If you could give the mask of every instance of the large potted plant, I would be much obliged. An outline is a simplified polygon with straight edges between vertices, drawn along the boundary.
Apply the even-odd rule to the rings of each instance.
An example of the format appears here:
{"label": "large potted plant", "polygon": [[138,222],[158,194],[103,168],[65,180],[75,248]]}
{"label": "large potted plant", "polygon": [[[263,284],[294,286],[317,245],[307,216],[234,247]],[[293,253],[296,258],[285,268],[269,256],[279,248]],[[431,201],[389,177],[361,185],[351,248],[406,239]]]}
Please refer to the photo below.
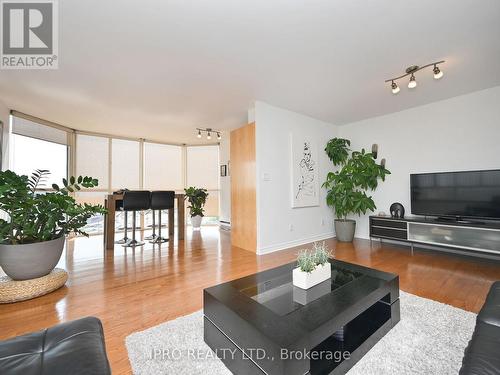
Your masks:
{"label": "large potted plant", "polygon": [[185,199],[187,199],[189,203],[188,207],[190,211],[191,222],[194,229],[200,229],[202,219],[204,215],[204,206],[208,197],[208,193],[206,189],[193,187],[188,187],[190,188],[185,189]]}
{"label": "large potted plant", "polygon": [[65,236],[72,233],[88,236],[82,229],[92,215],[105,213],[105,209],[101,205],[78,204],[70,194],[83,188],[92,188],[98,186],[98,181],[90,177],[72,177],[68,180],[63,180],[63,187],[53,184],[53,192],[39,193],[36,189],[43,184],[49,172],[45,170],[37,170],[31,176],[19,175],[9,170],[0,172],[0,210],[4,213],[0,221],[0,265],[8,276],[15,280],[23,280],[41,277],[50,273],[59,261],[64,246]]}
{"label": "large potted plant", "polygon": [[374,211],[376,207],[372,197],[367,195],[368,190],[374,191],[377,188],[379,180],[385,181],[385,176],[391,173],[386,169],[384,165],[377,163],[373,154],[365,152],[365,150],[351,152],[349,139],[333,138],[327,144],[325,150],[333,165],[341,168],[334,172],[329,172],[323,185],[327,190],[327,204],[334,209],[336,218],[334,223],[337,239],[342,242],[352,242],[355,233],[356,221],[346,218],[352,214],[358,215],[364,214],[368,211]]}

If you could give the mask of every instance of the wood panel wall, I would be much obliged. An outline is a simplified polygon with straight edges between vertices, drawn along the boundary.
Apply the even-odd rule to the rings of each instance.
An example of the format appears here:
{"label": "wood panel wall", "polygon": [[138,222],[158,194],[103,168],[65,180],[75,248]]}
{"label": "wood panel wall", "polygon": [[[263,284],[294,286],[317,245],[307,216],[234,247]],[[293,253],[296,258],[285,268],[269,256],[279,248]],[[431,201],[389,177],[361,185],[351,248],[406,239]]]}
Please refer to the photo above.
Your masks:
{"label": "wood panel wall", "polygon": [[250,251],[256,252],[257,240],[256,211],[256,166],[255,123],[251,123],[231,132],[230,138],[231,186],[231,241],[232,245]]}

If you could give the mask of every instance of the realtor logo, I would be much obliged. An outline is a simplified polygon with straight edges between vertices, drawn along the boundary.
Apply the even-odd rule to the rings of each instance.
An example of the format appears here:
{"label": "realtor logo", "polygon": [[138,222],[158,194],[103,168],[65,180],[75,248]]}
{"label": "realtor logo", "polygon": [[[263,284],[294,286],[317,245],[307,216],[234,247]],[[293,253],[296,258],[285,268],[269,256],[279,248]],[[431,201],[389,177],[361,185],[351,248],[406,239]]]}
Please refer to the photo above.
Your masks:
{"label": "realtor logo", "polygon": [[0,0],[1,39],[0,69],[58,69],[58,17],[56,0]]}

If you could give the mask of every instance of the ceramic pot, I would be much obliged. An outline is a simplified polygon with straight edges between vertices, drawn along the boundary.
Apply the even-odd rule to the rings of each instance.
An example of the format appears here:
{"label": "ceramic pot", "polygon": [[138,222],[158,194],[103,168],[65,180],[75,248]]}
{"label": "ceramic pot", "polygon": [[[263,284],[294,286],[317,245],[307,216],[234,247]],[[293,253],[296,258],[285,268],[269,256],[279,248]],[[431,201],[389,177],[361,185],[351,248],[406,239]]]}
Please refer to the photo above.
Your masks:
{"label": "ceramic pot", "polygon": [[335,219],[334,224],[337,240],[341,242],[352,242],[354,238],[356,225],[356,221],[348,219]]}
{"label": "ceramic pot", "polygon": [[317,265],[313,271],[307,272],[301,271],[299,267],[298,267],[293,270],[293,285],[298,287],[302,289],[308,289],[330,278],[331,276],[331,264],[328,262],[323,265]]}
{"label": "ceramic pot", "polygon": [[191,217],[191,222],[194,230],[195,229],[200,229],[201,224],[202,220],[202,216],[198,215]]}
{"label": "ceramic pot", "polygon": [[0,265],[6,274],[14,280],[24,280],[42,277],[50,273],[58,263],[64,247],[65,237],[63,236],[53,240],[27,244],[18,244],[14,245],[0,244]]}

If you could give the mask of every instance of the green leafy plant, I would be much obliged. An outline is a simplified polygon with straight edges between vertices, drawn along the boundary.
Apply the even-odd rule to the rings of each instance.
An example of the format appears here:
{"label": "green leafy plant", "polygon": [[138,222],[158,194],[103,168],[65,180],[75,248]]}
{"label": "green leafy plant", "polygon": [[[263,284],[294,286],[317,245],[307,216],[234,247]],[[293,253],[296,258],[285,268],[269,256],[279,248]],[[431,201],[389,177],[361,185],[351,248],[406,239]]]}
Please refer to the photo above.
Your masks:
{"label": "green leafy plant", "polygon": [[324,242],[320,244],[315,242],[311,250],[303,250],[299,251],[297,258],[297,265],[301,271],[309,273],[313,271],[318,265],[323,265],[327,263],[328,259],[332,257],[332,252],[328,248]]}
{"label": "green leafy plant", "polygon": [[328,173],[326,180],[322,186],[327,189],[327,203],[330,207],[334,208],[337,219],[346,220],[349,214],[366,214],[367,211],[374,211],[376,207],[372,197],[367,195],[368,190],[376,190],[379,180],[385,181],[385,176],[391,173],[383,165],[377,164],[372,153],[368,153],[363,149],[360,151],[353,151],[350,155],[350,140],[338,138],[334,138],[328,142],[325,151],[335,167],[341,167],[338,171]]}
{"label": "green leafy plant", "polygon": [[316,265],[315,260],[311,252],[307,250],[303,250],[299,252],[297,259],[297,264],[301,271],[304,272],[310,273],[311,272],[315,269]]}
{"label": "green leafy plant", "polygon": [[315,242],[313,245],[313,251],[315,263],[318,265],[323,265],[327,263],[329,258],[333,257],[333,253],[329,250],[324,241],[321,243]]}
{"label": "green leafy plant", "polygon": [[204,206],[208,197],[208,193],[206,189],[193,187],[188,187],[190,188],[185,189],[185,199],[187,199],[189,203],[190,217],[199,216],[204,216]]}
{"label": "green leafy plant", "polygon": [[0,210],[5,213],[6,219],[0,219],[0,242],[4,244],[23,244],[47,241],[72,233],[88,236],[82,229],[90,217],[97,214],[103,214],[107,211],[100,205],[78,204],[69,193],[86,188],[98,187],[98,181],[90,177],[71,177],[68,182],[65,178],[61,189],[57,184],[51,185],[55,192],[36,192],[37,188],[44,184],[50,172],[46,170],[37,170],[30,176],[20,175],[8,170],[0,172]]}

